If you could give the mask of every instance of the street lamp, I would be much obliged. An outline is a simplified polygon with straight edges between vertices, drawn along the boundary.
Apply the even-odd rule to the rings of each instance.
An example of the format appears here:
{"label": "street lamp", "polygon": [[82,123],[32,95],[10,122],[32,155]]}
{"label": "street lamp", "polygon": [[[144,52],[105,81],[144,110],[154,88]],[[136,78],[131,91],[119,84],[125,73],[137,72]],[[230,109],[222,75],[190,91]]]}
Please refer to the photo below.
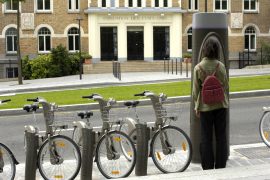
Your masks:
{"label": "street lamp", "polygon": [[79,59],[80,57],[79,66],[79,72],[80,74],[79,73],[80,81],[82,79],[82,75],[83,69],[82,64],[81,49],[81,25],[80,24],[83,19],[81,16],[80,16],[75,19],[78,21],[79,29]]}

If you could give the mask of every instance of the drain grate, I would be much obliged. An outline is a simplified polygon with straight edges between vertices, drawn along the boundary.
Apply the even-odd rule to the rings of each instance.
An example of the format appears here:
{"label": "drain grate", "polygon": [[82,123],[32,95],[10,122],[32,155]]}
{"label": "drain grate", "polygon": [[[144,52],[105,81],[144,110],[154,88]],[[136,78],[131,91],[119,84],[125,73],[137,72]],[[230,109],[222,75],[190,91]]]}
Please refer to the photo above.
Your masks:
{"label": "drain grate", "polygon": [[235,149],[235,151],[250,159],[259,159],[270,158],[270,148],[264,146],[262,147],[257,147],[249,148],[245,148]]}

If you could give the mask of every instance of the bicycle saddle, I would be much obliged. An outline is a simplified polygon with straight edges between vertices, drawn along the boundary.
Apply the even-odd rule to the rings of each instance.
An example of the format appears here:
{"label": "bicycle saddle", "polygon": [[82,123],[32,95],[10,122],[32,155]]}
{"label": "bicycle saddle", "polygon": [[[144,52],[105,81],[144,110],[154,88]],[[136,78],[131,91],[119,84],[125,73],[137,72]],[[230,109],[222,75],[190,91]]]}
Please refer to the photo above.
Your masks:
{"label": "bicycle saddle", "polygon": [[39,109],[39,108],[38,104],[32,104],[30,105],[24,105],[23,110],[28,111],[26,112],[35,111],[38,109]]}
{"label": "bicycle saddle", "polygon": [[80,117],[82,118],[80,119],[89,118],[92,116],[93,116],[93,112],[91,111],[85,111],[81,112],[79,112],[76,114]]}
{"label": "bicycle saddle", "polygon": [[135,107],[139,104],[139,101],[128,101],[124,102],[124,105],[128,107],[132,107],[130,106]]}

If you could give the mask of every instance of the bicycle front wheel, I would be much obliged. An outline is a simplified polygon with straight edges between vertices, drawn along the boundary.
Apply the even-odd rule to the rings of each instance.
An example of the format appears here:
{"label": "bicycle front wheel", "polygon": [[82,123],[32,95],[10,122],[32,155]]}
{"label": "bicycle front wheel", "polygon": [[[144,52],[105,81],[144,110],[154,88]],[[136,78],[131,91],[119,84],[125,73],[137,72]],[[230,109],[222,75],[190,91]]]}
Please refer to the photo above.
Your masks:
{"label": "bicycle front wheel", "polygon": [[260,135],[264,143],[269,147],[270,147],[270,112],[265,112],[262,117],[260,123],[259,129],[260,133]]}
{"label": "bicycle front wheel", "polygon": [[184,171],[189,165],[191,161],[192,153],[192,148],[191,143],[189,138],[184,131],[177,127],[173,126],[165,126],[159,131],[155,133],[151,142],[151,155],[154,163],[159,170],[165,173],[180,172]]}
{"label": "bicycle front wheel", "polygon": [[16,168],[11,151],[8,148],[8,147],[3,144],[0,143],[0,180],[13,180],[15,177]]}
{"label": "bicycle front wheel", "polygon": [[45,140],[45,141],[40,148],[39,152],[38,153],[38,165],[40,173],[44,179],[48,180],[51,179],[65,180],[74,179],[77,175],[79,172],[81,164],[81,156],[79,148],[75,143],[73,140],[68,137],[60,135],[58,135]]}
{"label": "bicycle front wheel", "polygon": [[[127,135],[122,132],[118,131],[110,131],[110,132],[102,136],[97,145],[96,152],[97,161],[97,165],[99,169],[103,176],[110,179],[111,178],[116,178],[127,177],[133,170],[135,165],[136,159],[136,153],[134,145],[131,140]],[[126,157],[126,154],[128,154],[129,158]]]}

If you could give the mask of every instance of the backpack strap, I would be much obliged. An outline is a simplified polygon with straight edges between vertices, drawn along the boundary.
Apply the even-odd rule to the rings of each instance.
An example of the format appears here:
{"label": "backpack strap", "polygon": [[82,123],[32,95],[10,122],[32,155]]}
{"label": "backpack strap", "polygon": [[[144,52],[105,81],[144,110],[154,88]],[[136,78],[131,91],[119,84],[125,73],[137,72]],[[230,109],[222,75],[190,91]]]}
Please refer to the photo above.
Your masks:
{"label": "backpack strap", "polygon": [[219,68],[220,63],[218,62],[217,66],[216,66],[215,70],[212,75],[215,76],[217,71]]}
{"label": "backpack strap", "polygon": [[[215,76],[216,73],[219,68],[220,63],[218,61],[218,65],[217,63],[215,70],[212,75],[213,76]],[[207,76],[207,74],[205,70],[204,70],[200,64],[198,66],[201,71],[202,71],[205,76]]]}

